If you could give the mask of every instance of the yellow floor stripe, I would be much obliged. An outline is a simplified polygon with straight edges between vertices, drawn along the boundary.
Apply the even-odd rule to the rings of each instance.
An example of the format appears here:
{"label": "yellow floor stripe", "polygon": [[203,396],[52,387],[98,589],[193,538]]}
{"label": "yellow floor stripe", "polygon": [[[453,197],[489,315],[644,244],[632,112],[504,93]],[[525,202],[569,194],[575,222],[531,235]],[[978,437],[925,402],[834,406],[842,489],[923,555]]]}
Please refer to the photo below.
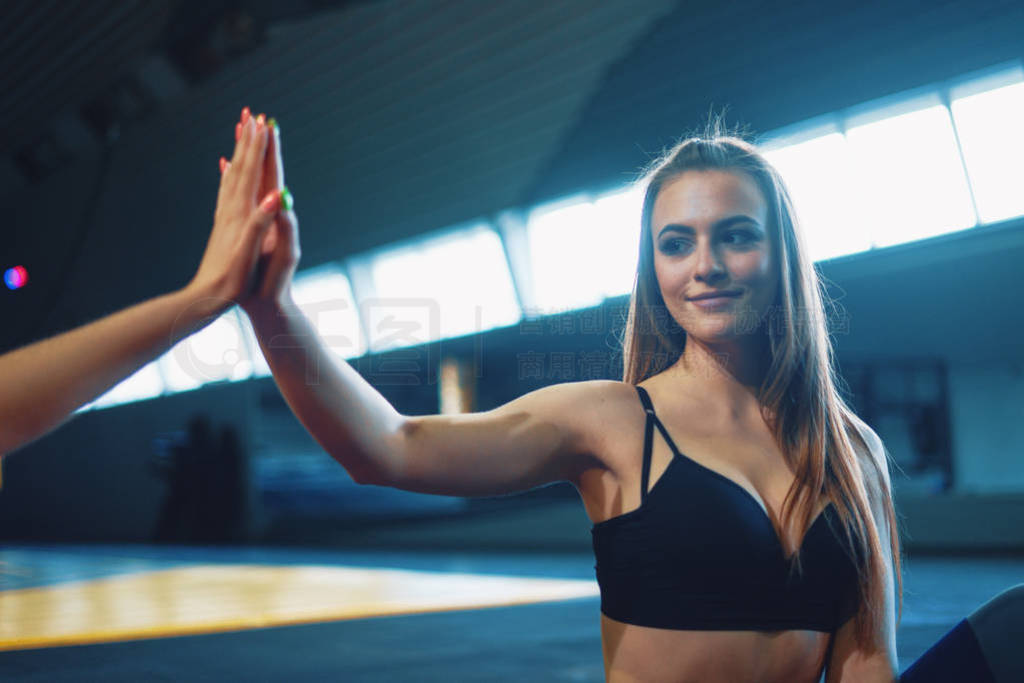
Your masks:
{"label": "yellow floor stripe", "polygon": [[599,595],[595,581],[547,579],[386,569],[317,566],[205,565],[111,577],[53,586],[0,592],[0,651],[204,633],[377,616],[500,606],[559,600]]}

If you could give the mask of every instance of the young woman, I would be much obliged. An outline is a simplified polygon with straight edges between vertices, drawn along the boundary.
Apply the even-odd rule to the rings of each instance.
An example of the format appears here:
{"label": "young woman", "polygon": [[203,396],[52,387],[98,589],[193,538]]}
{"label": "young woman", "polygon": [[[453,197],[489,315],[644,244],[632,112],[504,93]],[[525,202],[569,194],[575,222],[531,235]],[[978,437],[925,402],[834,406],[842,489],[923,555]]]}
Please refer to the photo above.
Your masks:
{"label": "young woman", "polygon": [[8,454],[59,426],[73,413],[191,334],[206,326],[237,302],[244,308],[260,295],[255,287],[263,276],[276,277],[276,269],[287,261],[275,247],[278,235],[270,229],[289,197],[274,163],[278,131],[263,120],[250,118],[236,127],[236,146],[231,162],[221,159],[222,174],[213,226],[201,263],[191,281],[184,288],[130,307],[83,326],[0,355],[0,456]]}
{"label": "young woman", "polygon": [[[638,269],[624,339],[624,381],[576,381],[542,388],[489,411],[458,415],[403,416],[347,363],[335,363],[291,298],[291,278],[299,255],[297,221],[293,211],[279,216],[279,251],[296,259],[262,279],[258,297],[246,308],[279,388],[309,432],[358,482],[442,495],[493,496],[565,480],[575,485],[590,518],[601,594],[601,633],[608,681],[807,682],[881,683],[897,680],[896,597],[902,594],[900,547],[885,450],[877,435],[850,410],[838,392],[820,285],[781,178],[751,144],[713,129],[707,137],[687,139],[670,150],[646,175]],[[1004,631],[1024,623],[1024,585],[1008,590],[961,622],[903,675],[903,681],[1015,680],[1021,663]],[[307,382],[307,368],[319,369],[316,383]]]}

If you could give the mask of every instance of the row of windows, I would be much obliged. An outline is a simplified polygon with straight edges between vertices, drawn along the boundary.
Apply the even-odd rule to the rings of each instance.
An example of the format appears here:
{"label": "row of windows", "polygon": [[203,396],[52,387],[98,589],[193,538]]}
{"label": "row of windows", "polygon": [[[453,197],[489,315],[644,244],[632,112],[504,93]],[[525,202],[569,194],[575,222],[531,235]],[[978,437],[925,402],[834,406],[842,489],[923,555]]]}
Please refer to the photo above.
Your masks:
{"label": "row of windows", "polygon": [[[1018,63],[815,119],[761,137],[759,145],[787,182],[814,261],[947,233],[1024,215],[1024,112],[1024,67]],[[325,345],[342,359],[517,324],[523,316],[585,308],[630,291],[636,270],[641,196],[636,187],[599,194],[581,194],[523,212],[507,212],[495,224],[480,222],[296,274],[294,297],[319,332]],[[246,317],[234,309],[98,398],[83,411],[191,389],[216,381],[237,381],[270,374]]]}

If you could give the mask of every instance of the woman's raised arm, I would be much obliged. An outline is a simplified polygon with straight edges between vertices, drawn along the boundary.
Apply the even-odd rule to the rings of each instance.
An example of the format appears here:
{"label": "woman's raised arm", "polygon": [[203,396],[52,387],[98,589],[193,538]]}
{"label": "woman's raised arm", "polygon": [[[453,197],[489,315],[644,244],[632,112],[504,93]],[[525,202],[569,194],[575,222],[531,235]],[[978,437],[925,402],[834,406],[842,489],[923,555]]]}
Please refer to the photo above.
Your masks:
{"label": "woman's raised arm", "polygon": [[454,496],[483,496],[517,492],[554,481],[573,481],[594,459],[590,456],[592,427],[588,423],[601,396],[594,382],[571,382],[544,387],[487,412],[453,415],[403,416],[346,361],[332,359],[308,319],[292,304],[284,304],[273,313],[265,311],[253,317],[254,329],[277,384],[292,410],[314,438],[359,483],[389,486],[411,491]]}
{"label": "woman's raised arm", "polygon": [[575,481],[580,473],[595,462],[591,454],[592,423],[601,399],[600,381],[570,382],[543,387],[487,412],[452,415],[403,416],[347,362],[333,359],[307,318],[290,302],[271,312],[265,311],[253,317],[254,329],[277,384],[292,410],[314,438],[359,483],[389,486],[411,491],[454,496],[488,496],[526,490],[552,481]]}
{"label": "woman's raised arm", "polygon": [[[593,460],[588,454],[592,406],[601,399],[592,382],[565,383],[539,389],[491,411],[461,415],[403,416],[345,361],[335,359],[291,297],[291,284],[300,254],[297,216],[290,208],[280,213],[264,245],[264,263],[251,297],[242,302],[279,389],[297,417],[316,440],[357,482],[443,495],[482,496],[518,491],[560,480],[573,480]],[[261,191],[285,187],[279,128],[274,127]]]}

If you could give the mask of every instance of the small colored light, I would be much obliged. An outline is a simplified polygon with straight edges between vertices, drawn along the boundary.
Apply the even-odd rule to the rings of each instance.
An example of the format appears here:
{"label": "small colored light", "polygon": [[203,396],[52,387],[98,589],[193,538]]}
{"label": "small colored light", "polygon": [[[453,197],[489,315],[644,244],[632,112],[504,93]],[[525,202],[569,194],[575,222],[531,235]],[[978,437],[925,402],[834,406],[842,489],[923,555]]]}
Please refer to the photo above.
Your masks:
{"label": "small colored light", "polygon": [[4,274],[4,281],[7,287],[12,290],[18,289],[22,287],[27,283],[28,279],[27,271],[24,267],[19,265],[8,269]]}

